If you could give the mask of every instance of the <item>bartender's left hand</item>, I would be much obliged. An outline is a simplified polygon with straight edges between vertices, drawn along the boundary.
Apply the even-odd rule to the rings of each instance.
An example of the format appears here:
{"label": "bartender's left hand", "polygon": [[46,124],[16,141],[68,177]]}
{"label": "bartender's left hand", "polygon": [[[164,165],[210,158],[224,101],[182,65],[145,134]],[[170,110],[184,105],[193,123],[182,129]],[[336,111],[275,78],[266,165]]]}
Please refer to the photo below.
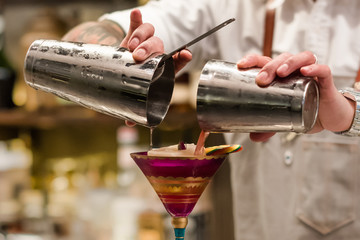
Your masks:
{"label": "bartender's left hand", "polygon": [[[336,132],[343,131],[349,129],[352,123],[355,111],[355,107],[354,103],[346,98],[340,93],[339,93],[334,84],[330,68],[326,65],[317,64],[315,55],[311,51],[306,51],[295,55],[288,53],[284,53],[273,59],[264,56],[254,55],[249,55],[245,57],[238,62],[238,68],[260,67],[262,68],[256,78],[256,83],[261,87],[266,87],[274,80],[276,76],[285,77],[300,69],[301,75],[312,77],[318,82],[320,95],[318,118],[314,127],[309,133],[314,133],[319,132],[325,129]],[[251,133],[250,138],[254,141],[266,141],[276,133]]]}

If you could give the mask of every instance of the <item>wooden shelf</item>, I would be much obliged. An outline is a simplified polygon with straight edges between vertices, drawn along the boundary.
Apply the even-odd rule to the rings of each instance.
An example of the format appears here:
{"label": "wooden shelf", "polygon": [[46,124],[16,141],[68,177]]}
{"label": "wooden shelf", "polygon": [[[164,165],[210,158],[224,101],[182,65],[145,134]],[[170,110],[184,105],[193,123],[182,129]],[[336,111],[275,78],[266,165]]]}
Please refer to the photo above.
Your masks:
{"label": "wooden shelf", "polygon": [[0,110],[0,126],[25,127],[37,128],[44,129],[50,128],[61,125],[74,125],[107,124],[116,126],[117,125],[121,125],[125,122],[120,119],[96,112],[85,108],[80,106],[72,105],[65,105],[54,108],[48,109],[43,109],[35,111],[28,111],[24,109],[18,108],[6,110]]}
{"label": "wooden shelf", "polygon": [[[23,108],[5,109],[0,109],[0,127],[24,128],[47,129],[64,126],[75,126],[79,127],[83,126],[104,125],[117,127],[125,124],[124,120],[97,112],[78,105],[68,104],[70,105],[61,105],[50,108],[44,108],[34,111],[29,111]],[[177,106],[171,105],[167,114],[164,120],[158,127],[164,130],[182,129],[191,128],[197,125],[196,111],[187,105],[179,105]]]}

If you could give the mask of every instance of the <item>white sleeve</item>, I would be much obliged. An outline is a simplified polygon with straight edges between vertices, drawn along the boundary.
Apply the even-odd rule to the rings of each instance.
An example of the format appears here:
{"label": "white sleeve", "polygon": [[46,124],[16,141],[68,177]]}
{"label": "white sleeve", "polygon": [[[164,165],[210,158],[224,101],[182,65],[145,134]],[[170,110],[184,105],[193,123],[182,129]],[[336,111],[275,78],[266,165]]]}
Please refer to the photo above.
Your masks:
{"label": "white sleeve", "polygon": [[[220,23],[216,19],[212,18],[215,14],[212,6],[215,6],[212,0],[162,0],[158,1],[150,1],[147,5],[138,8],[141,10],[143,18],[143,22],[151,23],[155,28],[155,35],[164,41],[165,52],[170,52],[186,43]],[[208,59],[216,55],[217,51],[216,42],[216,38],[206,38],[201,41],[190,48],[193,54],[193,58],[192,65],[196,65],[191,67],[200,67],[201,63],[195,60]],[[130,15],[131,9],[123,11],[119,11],[107,14],[101,17],[100,20],[106,19],[111,20],[117,23],[127,32],[130,21]],[[198,62],[199,65],[193,64]]]}

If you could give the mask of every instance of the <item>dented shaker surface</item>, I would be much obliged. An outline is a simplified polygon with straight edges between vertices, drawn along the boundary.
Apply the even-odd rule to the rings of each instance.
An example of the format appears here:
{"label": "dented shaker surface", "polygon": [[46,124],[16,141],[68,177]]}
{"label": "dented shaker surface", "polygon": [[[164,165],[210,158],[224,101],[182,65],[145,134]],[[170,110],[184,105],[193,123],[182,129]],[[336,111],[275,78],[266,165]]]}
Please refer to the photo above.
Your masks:
{"label": "dented shaker surface", "polygon": [[169,107],[174,85],[175,74],[172,58],[167,59],[164,64],[159,64],[164,55],[158,55],[140,63],[135,62],[130,51],[125,48],[94,44],[67,42],[52,40],[36,40],[30,47],[25,59],[25,80],[27,84],[36,89],[52,93],[62,98],[79,104],[102,113],[123,119],[132,121],[147,127],[154,127],[161,123],[167,112]]}
{"label": "dented shaker surface", "polygon": [[236,64],[227,62],[220,60],[209,60],[202,70],[198,87],[197,98],[197,115],[200,126],[203,130],[214,132],[290,132],[305,133],[312,129],[316,121],[319,105],[319,92],[317,82],[312,78],[303,76],[299,73],[295,73],[287,77],[283,78],[277,77],[271,85],[265,88],[260,87],[254,82],[260,68],[242,69],[238,69]]}

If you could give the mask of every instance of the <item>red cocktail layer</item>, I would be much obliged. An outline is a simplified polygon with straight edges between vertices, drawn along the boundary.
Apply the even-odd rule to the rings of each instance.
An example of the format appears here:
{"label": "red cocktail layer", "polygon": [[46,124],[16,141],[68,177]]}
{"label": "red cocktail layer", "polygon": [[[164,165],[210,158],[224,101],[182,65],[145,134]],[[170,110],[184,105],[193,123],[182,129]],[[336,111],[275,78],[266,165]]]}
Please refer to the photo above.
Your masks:
{"label": "red cocktail layer", "polygon": [[163,157],[147,156],[146,152],[134,154],[130,154],[136,163],[148,179],[169,213],[172,217],[185,217],[189,215],[202,193],[213,176],[222,164],[226,157],[225,155],[221,156],[207,156],[198,158],[174,157]]}

